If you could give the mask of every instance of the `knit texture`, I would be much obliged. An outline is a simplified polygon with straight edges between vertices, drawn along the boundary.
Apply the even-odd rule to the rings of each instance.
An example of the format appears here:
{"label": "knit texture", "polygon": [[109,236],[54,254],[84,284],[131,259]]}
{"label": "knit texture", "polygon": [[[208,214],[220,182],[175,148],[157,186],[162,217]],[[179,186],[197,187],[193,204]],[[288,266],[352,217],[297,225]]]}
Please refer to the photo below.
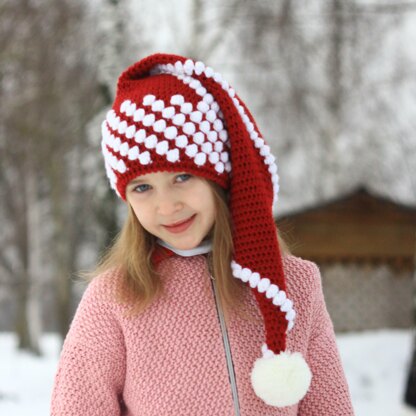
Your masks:
{"label": "knit texture", "polygon": [[[115,287],[119,278],[116,272],[109,272],[98,277],[88,286],[79,305],[64,343],[54,383],[51,405],[51,416],[139,416],[190,415],[230,416],[234,414],[230,381],[228,375],[225,351],[210,277],[205,256],[181,257],[175,255],[160,262],[162,281],[166,290],[163,296],[137,318],[123,318],[124,308],[113,301]],[[319,270],[315,263],[293,256],[283,257],[288,293],[296,304],[297,324],[287,337],[288,350],[301,352],[307,359],[314,376],[308,393],[298,404],[280,409],[268,406],[255,395],[250,383],[250,371],[265,338],[262,316],[252,291],[247,287],[242,307],[255,319],[251,322],[232,314],[227,327],[236,379],[241,416],[350,416],[354,414],[336,343],[333,326],[325,305]]]}

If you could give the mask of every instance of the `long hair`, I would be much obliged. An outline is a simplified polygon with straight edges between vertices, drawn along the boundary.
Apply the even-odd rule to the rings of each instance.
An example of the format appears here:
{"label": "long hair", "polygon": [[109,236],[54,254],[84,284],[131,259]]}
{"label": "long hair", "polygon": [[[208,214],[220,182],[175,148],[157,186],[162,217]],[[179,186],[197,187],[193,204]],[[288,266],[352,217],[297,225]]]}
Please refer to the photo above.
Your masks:
{"label": "long hair", "polygon": [[[112,244],[100,260],[95,271],[81,275],[89,281],[112,268],[122,277],[116,291],[116,300],[121,303],[129,305],[128,311],[129,316],[140,314],[156,299],[163,294],[163,284],[159,273],[152,263],[151,259],[156,246],[156,237],[146,231],[139,222],[130,204],[128,204],[128,213],[124,225]],[[228,206],[228,192],[212,181],[207,180],[213,192],[216,213],[215,222],[207,237],[212,240],[212,251],[208,254],[207,259],[209,270],[216,283],[221,304],[223,308],[226,321],[228,320],[231,309],[245,319],[252,320],[239,306],[243,306],[242,297],[245,291],[249,290],[245,284],[232,276],[230,264],[232,259],[233,247],[231,218]],[[290,250],[276,229],[276,234],[282,256],[290,254]]]}

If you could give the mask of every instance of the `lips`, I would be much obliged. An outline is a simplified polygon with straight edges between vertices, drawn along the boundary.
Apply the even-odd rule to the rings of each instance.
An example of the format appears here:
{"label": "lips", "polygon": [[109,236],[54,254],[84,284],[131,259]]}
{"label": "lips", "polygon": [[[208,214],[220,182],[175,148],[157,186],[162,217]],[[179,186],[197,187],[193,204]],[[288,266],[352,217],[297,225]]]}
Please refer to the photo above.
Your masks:
{"label": "lips", "polygon": [[176,233],[175,234],[183,232],[189,228],[192,224],[193,223],[196,216],[196,214],[193,215],[193,216],[185,220],[182,220],[178,222],[174,223],[174,225],[164,225],[165,229],[172,233]]}

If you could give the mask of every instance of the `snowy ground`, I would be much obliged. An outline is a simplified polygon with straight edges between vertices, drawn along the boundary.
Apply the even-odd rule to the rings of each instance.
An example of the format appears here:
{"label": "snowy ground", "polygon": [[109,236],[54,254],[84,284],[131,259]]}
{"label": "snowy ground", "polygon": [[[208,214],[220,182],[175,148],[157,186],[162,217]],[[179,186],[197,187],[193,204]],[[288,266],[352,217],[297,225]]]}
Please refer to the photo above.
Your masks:
{"label": "snowy ground", "polygon": [[[401,404],[411,351],[413,331],[400,330],[382,330],[336,336],[341,356],[350,388],[356,416],[408,416],[416,414],[405,409]],[[0,415],[21,416],[44,416],[49,414],[49,400],[58,358],[58,339],[53,335],[45,335],[42,344],[45,354],[43,358],[35,358],[27,354],[17,353],[14,348],[15,341],[12,335],[2,333],[0,337]]]}

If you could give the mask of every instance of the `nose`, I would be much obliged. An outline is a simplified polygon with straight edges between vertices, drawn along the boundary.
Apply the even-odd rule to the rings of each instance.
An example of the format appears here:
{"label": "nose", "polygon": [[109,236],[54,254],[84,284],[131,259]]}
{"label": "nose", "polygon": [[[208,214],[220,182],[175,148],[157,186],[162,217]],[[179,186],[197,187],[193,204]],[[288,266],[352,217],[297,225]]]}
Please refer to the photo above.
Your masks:
{"label": "nose", "polygon": [[161,216],[169,218],[174,214],[179,211],[183,208],[183,204],[180,199],[177,193],[170,189],[165,189],[158,194],[155,208],[157,213]]}

